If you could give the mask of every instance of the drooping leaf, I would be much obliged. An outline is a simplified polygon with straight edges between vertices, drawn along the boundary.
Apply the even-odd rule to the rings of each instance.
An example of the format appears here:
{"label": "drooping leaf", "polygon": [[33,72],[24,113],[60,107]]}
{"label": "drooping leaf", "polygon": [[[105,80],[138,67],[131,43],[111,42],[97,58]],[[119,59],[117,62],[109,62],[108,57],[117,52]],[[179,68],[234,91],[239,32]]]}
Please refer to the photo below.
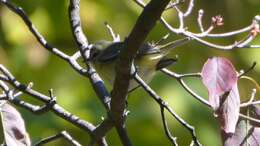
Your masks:
{"label": "drooping leaf", "polygon": [[202,71],[202,78],[203,84],[207,87],[209,94],[209,102],[215,111],[219,108],[222,95],[231,90],[232,88],[237,82],[238,77],[237,77],[235,69],[230,61],[224,58],[220,57],[214,57],[209,59],[208,59],[206,63],[204,65]]}
{"label": "drooping leaf", "polygon": [[225,131],[225,133],[234,133],[235,131],[236,125],[239,118],[240,102],[240,98],[238,88],[236,84],[235,84],[229,93],[228,97],[227,97],[222,105],[216,112],[217,115],[221,125],[221,129]]}
{"label": "drooping leaf", "polygon": [[30,139],[26,131],[26,130],[23,118],[22,117],[18,111],[7,102],[3,105],[1,107],[1,112],[3,128],[4,132],[5,142],[7,145],[8,146],[30,146],[31,144]]}
{"label": "drooping leaf", "polygon": [[249,124],[249,122],[244,121],[246,120],[240,120],[237,125],[235,133],[231,136],[224,135],[223,140],[224,146],[259,146],[260,144],[260,128],[256,127],[253,126]]}
{"label": "drooping leaf", "polygon": [[240,103],[240,98],[237,83],[238,78],[235,69],[230,61],[224,58],[220,57],[215,57],[207,60],[207,61],[204,65],[202,71],[202,79],[203,83],[206,87],[208,89],[209,97],[209,102],[218,118],[221,126],[221,130],[222,130],[226,133],[234,133],[238,119],[239,115]]}

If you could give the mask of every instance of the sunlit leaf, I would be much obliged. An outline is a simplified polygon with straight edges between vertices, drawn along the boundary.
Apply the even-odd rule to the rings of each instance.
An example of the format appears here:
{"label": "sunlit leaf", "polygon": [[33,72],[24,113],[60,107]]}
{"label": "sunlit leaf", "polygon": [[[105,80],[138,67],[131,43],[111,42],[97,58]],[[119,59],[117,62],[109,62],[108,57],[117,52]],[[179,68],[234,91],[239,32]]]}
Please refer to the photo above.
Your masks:
{"label": "sunlit leaf", "polygon": [[222,95],[231,90],[233,86],[237,83],[237,77],[235,69],[230,61],[224,58],[219,57],[215,57],[207,60],[207,61],[204,65],[202,71],[202,78],[203,84],[207,87],[209,94],[209,101],[214,110],[216,110],[219,108]]}
{"label": "sunlit leaf", "polygon": [[5,142],[7,145],[8,146],[30,146],[31,144],[30,139],[26,131],[24,121],[19,112],[13,107],[8,103],[5,103],[5,104],[1,106],[1,112],[3,128],[4,132]]}
{"label": "sunlit leaf", "polygon": [[235,69],[230,61],[224,58],[219,57],[215,57],[207,60],[207,61],[204,65],[202,71],[202,79],[203,83],[206,87],[208,89],[209,95],[209,102],[212,107],[214,110],[219,120],[222,130],[226,133],[234,133],[237,122],[238,121],[240,105],[240,98],[237,83],[238,78]]}

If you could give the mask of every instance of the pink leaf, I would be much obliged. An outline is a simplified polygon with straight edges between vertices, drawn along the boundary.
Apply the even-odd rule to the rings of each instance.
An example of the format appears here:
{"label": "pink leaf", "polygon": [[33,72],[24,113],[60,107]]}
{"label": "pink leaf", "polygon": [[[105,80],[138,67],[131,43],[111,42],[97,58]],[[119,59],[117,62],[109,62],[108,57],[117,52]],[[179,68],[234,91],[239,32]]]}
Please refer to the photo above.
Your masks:
{"label": "pink leaf", "polygon": [[220,121],[221,129],[226,133],[234,133],[238,119],[239,115],[240,103],[240,98],[237,83],[238,78],[235,69],[230,61],[224,58],[218,57],[213,57],[215,58],[208,59],[208,60],[203,67],[202,72],[202,79],[203,83],[206,87],[208,89],[209,97],[209,102],[218,117],[219,121]]}
{"label": "pink leaf", "polygon": [[207,60],[207,61],[204,65],[202,71],[202,78],[203,84],[207,87],[209,94],[209,102],[215,111],[219,108],[221,101],[220,97],[221,98],[224,93],[229,92],[232,88],[237,82],[237,77],[235,69],[230,61],[224,58],[219,57],[215,57]]}
{"label": "pink leaf", "polygon": [[24,121],[19,112],[7,102],[7,103],[1,106],[1,111],[2,121],[4,133],[5,141],[6,145],[11,146],[30,146],[31,144],[30,139],[26,131]]}

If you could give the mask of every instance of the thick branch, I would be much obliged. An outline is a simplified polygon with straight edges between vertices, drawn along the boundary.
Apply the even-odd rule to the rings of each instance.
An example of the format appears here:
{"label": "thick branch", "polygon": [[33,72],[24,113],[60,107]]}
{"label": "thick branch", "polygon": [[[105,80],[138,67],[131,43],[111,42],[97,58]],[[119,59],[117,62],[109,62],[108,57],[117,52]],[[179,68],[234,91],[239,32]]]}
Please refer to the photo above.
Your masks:
{"label": "thick branch", "polygon": [[[136,54],[137,51],[141,45],[142,45],[146,38],[149,33],[155,25],[157,21],[160,17],[165,8],[170,1],[171,0],[153,0],[149,2],[149,3],[144,9],[142,13],[138,19],[134,27],[129,36],[125,41],[125,48],[121,53],[119,59],[119,61],[116,68],[116,73],[117,73],[113,90],[112,94],[111,107],[113,118],[117,127],[118,132],[119,131],[119,127],[123,125],[124,123],[124,113],[126,105],[126,98],[128,91],[129,83],[131,76],[131,66],[133,62],[133,59]],[[124,143],[124,145],[131,145],[130,141],[128,139],[128,142]],[[122,137],[127,137],[126,135]]]}

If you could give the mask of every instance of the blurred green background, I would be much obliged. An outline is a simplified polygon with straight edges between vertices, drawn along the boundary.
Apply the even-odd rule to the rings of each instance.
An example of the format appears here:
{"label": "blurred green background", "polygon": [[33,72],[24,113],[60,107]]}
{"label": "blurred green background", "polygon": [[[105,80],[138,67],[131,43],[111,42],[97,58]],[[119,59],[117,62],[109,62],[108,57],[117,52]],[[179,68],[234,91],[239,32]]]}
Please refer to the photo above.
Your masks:
{"label": "blurred green background", "polygon": [[[21,82],[25,83],[34,82],[33,88],[47,94],[48,89],[52,88],[57,97],[58,103],[71,112],[95,124],[101,123],[102,117],[106,115],[104,109],[98,100],[87,79],[80,76],[65,62],[51,54],[39,45],[20,18],[6,8],[0,5],[0,63],[6,66],[17,78]],[[217,146],[221,145],[219,133],[219,126],[212,113],[207,107],[201,104],[183,90],[179,84],[173,79],[171,79],[159,72],[158,74],[150,84],[153,89],[159,93],[182,118],[195,127],[198,137],[203,145],[212,146]],[[85,32],[90,42],[92,43],[101,39],[111,39],[103,22],[108,22],[121,37],[122,40],[128,35],[141,11],[139,7],[130,0],[81,0],[81,17]],[[77,51],[77,47],[72,37],[67,13],[68,1],[62,0],[31,0],[21,1],[17,0],[13,2],[22,7],[27,13],[35,25],[48,41],[52,45],[70,54]],[[141,89],[139,89],[129,95],[129,109],[131,113],[128,117],[127,122],[128,131],[134,145],[139,146],[147,145],[152,146],[158,146],[171,145],[164,134],[160,115],[159,106]],[[185,23],[189,30],[198,32],[197,21],[197,13],[200,8],[204,9],[205,15],[203,23],[207,27],[210,23],[211,17],[220,14],[224,17],[224,26],[218,28],[213,32],[225,32],[241,28],[250,24],[254,16],[259,14],[260,0],[195,0],[195,6],[192,15],[186,19]],[[195,42],[191,42],[181,47],[176,48],[170,56],[179,55],[179,62],[170,69],[179,73],[199,72],[207,58],[214,56],[221,56],[226,57],[233,62],[237,70],[245,69],[252,65],[253,61],[260,62],[260,50],[256,49],[245,49],[230,51],[221,51],[204,46]],[[89,136],[82,130],[50,113],[42,115],[34,115],[24,109],[18,108],[21,112],[26,122],[27,128],[33,142],[45,137],[55,134],[63,130],[67,131],[77,140],[85,146],[89,141]],[[191,138],[190,134],[177,122],[171,116],[167,115],[169,125],[173,134],[178,137],[178,142],[180,146],[184,146],[189,145]],[[207,92],[199,79],[189,79],[185,79],[193,89],[203,97],[207,98]],[[158,40],[168,32],[159,23],[149,35],[148,41]],[[253,88],[252,84],[245,81],[240,81],[239,85],[241,97],[243,101],[249,98],[251,89]],[[228,44],[244,37],[247,34],[243,34],[234,37],[219,39],[207,39],[213,42],[221,44]],[[107,136],[108,144],[116,146],[121,144],[114,129]],[[167,11],[166,18],[174,26],[178,26],[175,10]],[[260,65],[257,65],[255,70],[248,74],[259,81]],[[69,145],[63,140],[59,140],[49,144],[55,146],[64,146]],[[40,103],[27,96],[23,96],[22,99],[35,103]],[[251,44],[260,44],[260,37],[259,37]],[[172,34],[169,40],[173,40],[180,37]],[[188,1],[181,6],[182,10],[186,9]],[[0,141],[4,141],[2,134]]]}

